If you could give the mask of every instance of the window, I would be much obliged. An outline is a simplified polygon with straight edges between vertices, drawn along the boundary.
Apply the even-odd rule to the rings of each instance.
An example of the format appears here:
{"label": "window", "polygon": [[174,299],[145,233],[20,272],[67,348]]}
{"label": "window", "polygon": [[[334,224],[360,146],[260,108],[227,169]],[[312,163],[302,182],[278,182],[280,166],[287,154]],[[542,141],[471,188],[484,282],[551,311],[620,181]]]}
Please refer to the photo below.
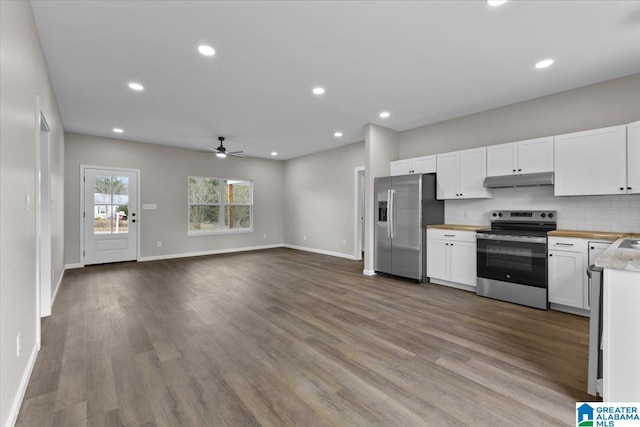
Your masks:
{"label": "window", "polygon": [[188,205],[189,213],[188,234],[200,234],[219,233],[237,231],[253,231],[252,219],[253,189],[252,181],[224,179],[208,177],[188,177]]}

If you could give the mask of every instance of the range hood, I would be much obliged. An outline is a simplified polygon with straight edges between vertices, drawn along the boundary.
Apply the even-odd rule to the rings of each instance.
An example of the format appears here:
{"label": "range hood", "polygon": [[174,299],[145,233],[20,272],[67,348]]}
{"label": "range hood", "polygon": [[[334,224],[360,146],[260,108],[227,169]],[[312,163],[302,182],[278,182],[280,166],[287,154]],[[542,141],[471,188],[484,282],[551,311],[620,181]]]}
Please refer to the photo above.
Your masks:
{"label": "range hood", "polygon": [[531,186],[554,185],[554,172],[542,172],[540,173],[536,173],[513,175],[496,176],[486,177],[484,181],[484,187],[489,188],[497,188],[520,187]]}

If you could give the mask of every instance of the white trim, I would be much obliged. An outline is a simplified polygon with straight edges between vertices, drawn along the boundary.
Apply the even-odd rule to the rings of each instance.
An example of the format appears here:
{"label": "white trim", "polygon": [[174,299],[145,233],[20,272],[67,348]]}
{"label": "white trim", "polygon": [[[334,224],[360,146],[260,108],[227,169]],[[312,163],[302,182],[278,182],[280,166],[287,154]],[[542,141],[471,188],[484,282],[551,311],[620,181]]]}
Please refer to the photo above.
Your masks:
{"label": "white trim", "polygon": [[55,288],[53,292],[51,304],[52,309],[53,309],[53,305],[55,301],[57,294],[63,279],[65,272],[66,268],[65,266],[65,270],[63,270],[61,275],[60,276]]}
{"label": "white trim", "polygon": [[[19,412],[22,405],[29,381],[34,368],[38,352],[38,347],[37,343],[33,348],[27,367],[23,374],[20,384],[9,413],[5,427],[13,427],[16,423]],[[38,319],[39,321],[39,314]]]}
{"label": "white trim", "polygon": [[374,276],[378,274],[373,270],[370,270],[364,269],[363,271],[363,275],[370,276]]}
{"label": "white trim", "polygon": [[586,317],[590,317],[590,311],[584,309],[573,307],[563,305],[554,303],[549,303],[549,309],[553,310],[581,316]]}
{"label": "white trim", "polygon": [[256,230],[252,229],[245,228],[243,229],[227,229],[212,231],[202,231],[198,232],[194,231],[188,231],[186,235],[190,237],[205,236],[214,235],[237,234],[243,234],[252,233]]}
{"label": "white trim", "polygon": [[457,283],[444,280],[430,278],[430,282],[424,282],[425,284],[432,283],[438,285],[440,285],[454,288],[471,292],[476,293],[476,287]]}
{"label": "white trim", "polygon": [[142,262],[161,260],[200,256],[230,253],[259,250],[277,248],[286,246],[282,244],[273,244],[271,245],[267,245],[248,247],[234,248],[205,251],[187,253],[171,254],[162,255],[154,256],[140,257],[137,261]]}
{"label": "white trim", "polygon": [[344,258],[352,260],[356,260],[353,254],[347,254],[319,249],[304,247],[288,244],[281,245],[287,248],[304,251],[322,254],[337,257]]}
{"label": "white trim", "polygon": [[74,263],[70,264],[65,264],[64,266],[65,272],[66,270],[82,268],[85,266],[83,264],[79,263]]}
{"label": "white trim", "polygon": [[[360,244],[360,226],[359,197],[359,172],[366,170],[364,166],[359,166],[354,168],[354,260],[362,260],[362,248]],[[362,212],[362,216],[364,217],[364,212]]]}

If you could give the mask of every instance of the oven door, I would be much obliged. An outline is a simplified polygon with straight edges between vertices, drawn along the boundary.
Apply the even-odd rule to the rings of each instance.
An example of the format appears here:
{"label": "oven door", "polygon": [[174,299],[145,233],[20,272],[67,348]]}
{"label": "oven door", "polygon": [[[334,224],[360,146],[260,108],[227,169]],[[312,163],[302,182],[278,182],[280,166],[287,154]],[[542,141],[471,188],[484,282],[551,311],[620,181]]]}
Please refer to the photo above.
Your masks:
{"label": "oven door", "polygon": [[547,288],[547,237],[531,236],[511,236],[477,233],[477,276],[482,278],[491,279],[542,288]]}

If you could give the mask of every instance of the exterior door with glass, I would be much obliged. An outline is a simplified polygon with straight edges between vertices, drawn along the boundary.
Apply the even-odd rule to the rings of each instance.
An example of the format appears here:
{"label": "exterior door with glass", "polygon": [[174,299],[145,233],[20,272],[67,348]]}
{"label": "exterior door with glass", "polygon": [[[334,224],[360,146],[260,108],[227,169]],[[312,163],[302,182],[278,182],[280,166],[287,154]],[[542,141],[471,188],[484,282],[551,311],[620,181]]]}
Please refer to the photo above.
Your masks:
{"label": "exterior door with glass", "polygon": [[138,172],[130,170],[113,170],[107,169],[85,168],[83,180],[84,186],[84,249],[84,265],[137,260],[137,227],[138,223],[137,208],[137,188]]}

